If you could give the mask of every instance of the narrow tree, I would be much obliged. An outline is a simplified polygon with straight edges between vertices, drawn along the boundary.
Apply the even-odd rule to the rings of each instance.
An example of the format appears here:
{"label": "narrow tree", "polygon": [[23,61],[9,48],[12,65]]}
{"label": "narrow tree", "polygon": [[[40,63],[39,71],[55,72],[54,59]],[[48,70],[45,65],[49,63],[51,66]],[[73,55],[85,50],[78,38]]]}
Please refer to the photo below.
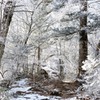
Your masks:
{"label": "narrow tree", "polygon": [[79,39],[79,76],[85,72],[82,70],[82,67],[83,63],[81,63],[87,59],[88,49],[88,38],[86,29],[87,25],[87,0],[80,0],[81,11],[80,18],[80,26]]}
{"label": "narrow tree", "polygon": [[95,55],[98,59],[99,55],[100,45],[100,39],[99,41],[96,48],[96,53]]}
{"label": "narrow tree", "polygon": [[[1,17],[0,22],[0,39],[2,39],[2,41],[0,41],[0,64],[1,66],[1,61],[4,51],[5,47],[5,43],[7,35],[9,28],[12,18],[15,6],[15,3],[12,1],[8,0],[5,6],[4,10],[3,17]],[[2,19],[2,20],[1,21],[1,19]]]}

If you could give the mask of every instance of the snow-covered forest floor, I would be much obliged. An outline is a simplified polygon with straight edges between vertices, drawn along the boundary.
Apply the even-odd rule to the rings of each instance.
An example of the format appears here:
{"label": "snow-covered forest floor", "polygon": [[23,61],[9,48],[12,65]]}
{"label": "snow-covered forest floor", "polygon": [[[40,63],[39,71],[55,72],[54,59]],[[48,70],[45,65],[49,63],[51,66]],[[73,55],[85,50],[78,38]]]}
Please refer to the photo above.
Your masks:
{"label": "snow-covered forest floor", "polygon": [[[0,100],[76,100],[76,97],[69,98],[69,97],[66,99],[65,99],[62,97],[60,95],[59,90],[56,89],[58,88],[53,89],[53,84],[49,85],[44,84],[46,85],[42,87],[41,87],[40,83],[36,83],[32,84],[31,80],[30,80],[27,78],[23,79],[21,79],[14,82],[5,92],[1,93],[0,98]],[[71,97],[70,95],[73,95],[73,92],[72,94],[70,90],[71,88],[72,87],[67,87],[70,89],[66,91],[69,92],[66,96],[70,96]],[[50,91],[51,92],[50,97],[47,92],[48,91]],[[55,95],[59,95],[60,96],[53,96]],[[44,89],[45,86],[45,91]],[[57,87],[57,84],[56,85]],[[48,89],[49,88],[51,89]]]}
{"label": "snow-covered forest floor", "polygon": [[2,91],[0,94],[0,100],[93,100],[91,99],[87,96],[87,98],[84,94],[84,92],[81,92],[81,95],[80,92],[78,92],[78,87],[80,84],[76,82],[72,83],[64,83],[58,80],[58,81],[47,79],[43,79],[37,80],[38,79],[40,78],[36,78],[36,80],[32,79],[30,78],[19,78],[19,77],[10,85],[8,86],[10,87],[4,88],[5,87],[0,88],[0,91]]}

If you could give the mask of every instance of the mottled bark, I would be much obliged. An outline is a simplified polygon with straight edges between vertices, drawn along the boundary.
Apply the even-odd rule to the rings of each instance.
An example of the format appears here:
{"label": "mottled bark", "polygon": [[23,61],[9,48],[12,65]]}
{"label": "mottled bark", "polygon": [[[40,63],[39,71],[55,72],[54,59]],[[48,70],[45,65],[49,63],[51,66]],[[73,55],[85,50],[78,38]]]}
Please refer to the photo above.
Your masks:
{"label": "mottled bark", "polygon": [[9,28],[12,18],[14,10],[15,4],[13,1],[8,1],[5,6],[2,20],[0,22],[1,22],[0,25],[1,26],[0,29],[0,39],[4,40],[2,41],[0,41],[0,66],[1,64],[1,60],[4,53],[5,45],[5,43],[7,35]]}
{"label": "mottled bark", "polygon": [[59,59],[59,68],[60,72],[59,76],[60,80],[63,80],[64,78],[64,69],[63,65],[64,63],[62,59]]}
{"label": "mottled bark", "polygon": [[40,74],[40,70],[41,70],[40,66],[40,62],[41,56],[40,57],[41,53],[41,50],[40,45],[37,49],[37,56],[38,62],[37,73]]}
{"label": "mottled bark", "polygon": [[87,0],[80,0],[81,5],[81,9],[80,22],[80,27],[79,38],[80,36],[79,43],[79,76],[82,74],[84,74],[84,70],[83,72],[82,67],[83,63],[81,63],[87,59],[88,49],[88,38],[86,29],[87,25]]}
{"label": "mottled bark", "polygon": [[2,56],[4,52],[5,45],[0,43],[0,65],[1,63]]}
{"label": "mottled bark", "polygon": [[99,54],[100,46],[100,39],[99,42],[97,45],[96,50],[96,54],[95,54],[97,58],[99,58]]}

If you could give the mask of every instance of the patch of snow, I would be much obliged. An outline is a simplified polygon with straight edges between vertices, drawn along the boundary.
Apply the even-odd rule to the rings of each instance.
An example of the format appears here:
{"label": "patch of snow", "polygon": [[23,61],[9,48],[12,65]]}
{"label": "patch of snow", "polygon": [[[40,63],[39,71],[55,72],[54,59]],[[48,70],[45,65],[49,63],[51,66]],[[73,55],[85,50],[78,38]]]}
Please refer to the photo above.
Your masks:
{"label": "patch of snow", "polygon": [[10,87],[12,87],[9,92],[11,94],[18,92],[16,91],[21,91],[25,92],[32,87],[28,86],[27,87],[27,83],[28,79],[23,79],[18,81],[17,81]]}
{"label": "patch of snow", "polygon": [[[47,100],[45,99],[50,100],[77,100],[76,97],[65,99],[62,98],[57,96],[45,96],[37,94],[33,93],[35,94],[29,93],[27,93],[28,91],[31,87],[27,85],[28,79],[22,79],[18,81],[15,81],[17,82],[12,85],[12,90],[11,88],[8,92],[11,96],[10,100]],[[20,95],[16,94],[17,96],[18,97],[13,97],[13,94],[17,92],[17,91],[21,91],[26,93],[24,95]]]}
{"label": "patch of snow", "polygon": [[27,83],[28,79],[26,78],[27,79],[23,79],[19,81],[17,81],[17,83],[20,87],[21,86],[25,85]]}
{"label": "patch of snow", "polygon": [[50,96],[44,96],[37,94],[30,94],[32,93],[28,94],[27,95],[27,91],[32,87],[28,86],[27,87],[27,83],[28,79],[24,79],[17,81],[13,84],[11,89],[9,91],[10,94],[12,95],[18,91],[26,92],[26,94],[22,96],[19,95],[17,98],[12,98],[9,100],[39,100],[46,99],[53,100],[57,100],[61,97],[56,97],[52,96],[54,97]]}
{"label": "patch of snow", "polygon": [[15,87],[17,88],[13,88],[8,92],[11,93],[17,93],[15,92],[20,91],[24,92],[28,91],[31,87]]}
{"label": "patch of snow", "polygon": [[56,97],[48,96],[44,96],[37,94],[26,94],[28,95],[17,97],[19,98],[14,98],[10,100],[40,100],[44,99],[51,100],[56,100],[60,99],[60,97]]}
{"label": "patch of snow", "polygon": [[77,98],[75,97],[66,99],[67,100],[77,100]]}

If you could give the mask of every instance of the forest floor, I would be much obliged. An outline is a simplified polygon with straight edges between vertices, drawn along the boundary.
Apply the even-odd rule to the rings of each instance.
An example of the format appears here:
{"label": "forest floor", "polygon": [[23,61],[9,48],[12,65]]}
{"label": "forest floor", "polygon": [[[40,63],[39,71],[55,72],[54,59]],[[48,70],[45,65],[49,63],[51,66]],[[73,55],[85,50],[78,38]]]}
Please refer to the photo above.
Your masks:
{"label": "forest floor", "polygon": [[[79,85],[80,84],[74,83],[64,83],[60,81],[55,80],[43,79],[38,79],[37,77],[37,80],[32,79],[28,78],[24,78],[22,79],[18,79],[11,85],[10,85],[8,90],[7,91],[7,95],[9,94],[10,99],[6,99],[9,100],[82,100],[77,97],[77,93],[76,91]],[[90,100],[88,99],[81,99],[84,100]],[[0,99],[1,100],[6,100],[4,99]]]}

